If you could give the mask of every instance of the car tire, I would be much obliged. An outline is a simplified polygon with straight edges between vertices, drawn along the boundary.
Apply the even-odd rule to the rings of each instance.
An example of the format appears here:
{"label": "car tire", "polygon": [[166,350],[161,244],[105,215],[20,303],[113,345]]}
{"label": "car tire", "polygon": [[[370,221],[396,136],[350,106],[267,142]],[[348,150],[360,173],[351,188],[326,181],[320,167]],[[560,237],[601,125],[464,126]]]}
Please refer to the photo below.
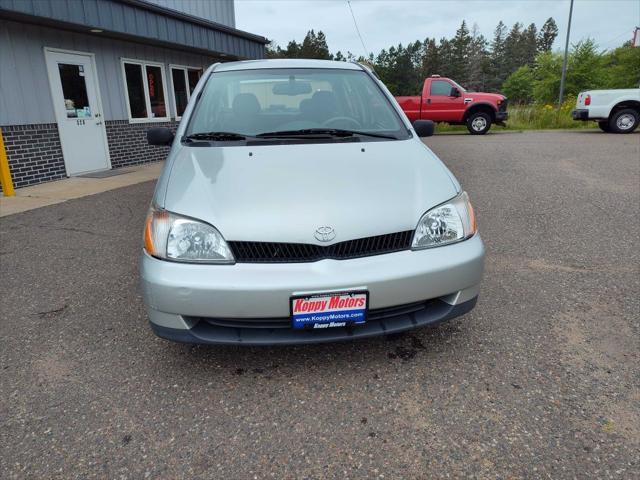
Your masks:
{"label": "car tire", "polygon": [[610,116],[609,123],[610,131],[614,133],[632,133],[638,126],[640,118],[638,111],[631,109],[622,109],[617,111],[616,111]]}
{"label": "car tire", "polygon": [[609,127],[609,121],[607,120],[603,121],[599,121],[597,122],[599,127],[603,132],[610,133],[611,131]]}
{"label": "car tire", "polygon": [[466,125],[469,132],[474,135],[483,135],[487,133],[491,127],[492,121],[491,117],[488,113],[480,111],[482,112],[476,112],[471,114],[467,119]]}

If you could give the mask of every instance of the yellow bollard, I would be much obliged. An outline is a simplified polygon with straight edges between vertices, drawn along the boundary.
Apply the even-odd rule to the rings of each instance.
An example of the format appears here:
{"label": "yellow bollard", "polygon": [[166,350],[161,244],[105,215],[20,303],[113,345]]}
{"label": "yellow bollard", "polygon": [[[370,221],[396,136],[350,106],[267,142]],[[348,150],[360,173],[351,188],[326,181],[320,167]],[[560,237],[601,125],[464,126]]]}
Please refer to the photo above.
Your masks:
{"label": "yellow bollard", "polygon": [[3,138],[1,128],[0,130],[0,184],[2,187],[3,195],[8,197],[9,196],[14,196],[15,194],[10,170],[7,157]]}

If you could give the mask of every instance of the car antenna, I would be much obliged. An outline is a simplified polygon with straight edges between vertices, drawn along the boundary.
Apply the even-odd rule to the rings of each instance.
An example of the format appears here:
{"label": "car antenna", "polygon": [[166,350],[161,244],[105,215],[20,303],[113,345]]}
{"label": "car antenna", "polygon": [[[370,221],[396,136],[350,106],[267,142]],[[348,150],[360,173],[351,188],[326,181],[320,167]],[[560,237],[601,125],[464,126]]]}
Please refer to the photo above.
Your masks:
{"label": "car antenna", "polygon": [[358,36],[360,40],[367,59],[371,56],[370,55],[368,49],[367,49],[362,36],[358,27],[357,21],[351,5],[350,0],[346,0],[351,13],[356,31]]}

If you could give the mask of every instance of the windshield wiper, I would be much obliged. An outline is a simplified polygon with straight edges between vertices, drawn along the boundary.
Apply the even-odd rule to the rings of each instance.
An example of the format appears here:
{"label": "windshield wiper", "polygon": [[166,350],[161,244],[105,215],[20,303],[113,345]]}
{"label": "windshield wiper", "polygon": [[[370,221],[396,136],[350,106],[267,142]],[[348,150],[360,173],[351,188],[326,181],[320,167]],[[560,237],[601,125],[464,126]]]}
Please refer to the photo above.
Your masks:
{"label": "windshield wiper", "polygon": [[204,140],[223,141],[227,141],[246,140],[248,136],[237,133],[231,132],[199,132],[183,136],[183,141]]}
{"label": "windshield wiper", "polygon": [[309,129],[288,130],[269,132],[259,134],[255,137],[262,138],[272,138],[295,137],[314,137],[326,135],[333,137],[349,137],[357,135],[398,140],[396,136],[386,134],[374,133],[353,130],[329,128],[307,128]]}

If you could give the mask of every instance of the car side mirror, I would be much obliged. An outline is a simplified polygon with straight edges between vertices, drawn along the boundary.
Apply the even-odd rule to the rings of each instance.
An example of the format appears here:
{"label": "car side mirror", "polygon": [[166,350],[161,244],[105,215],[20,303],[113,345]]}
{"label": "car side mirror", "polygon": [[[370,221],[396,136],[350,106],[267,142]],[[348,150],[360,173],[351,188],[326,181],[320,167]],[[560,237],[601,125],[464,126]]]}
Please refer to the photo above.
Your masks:
{"label": "car side mirror", "polygon": [[413,124],[414,129],[419,137],[429,137],[434,134],[435,126],[434,122],[430,120],[415,120]]}
{"label": "car side mirror", "polygon": [[149,145],[162,146],[170,146],[174,139],[174,133],[170,129],[163,127],[158,127],[147,130],[147,140]]}
{"label": "car side mirror", "polygon": [[452,87],[450,92],[450,96],[453,97],[460,97],[461,95],[460,91],[456,87]]}

